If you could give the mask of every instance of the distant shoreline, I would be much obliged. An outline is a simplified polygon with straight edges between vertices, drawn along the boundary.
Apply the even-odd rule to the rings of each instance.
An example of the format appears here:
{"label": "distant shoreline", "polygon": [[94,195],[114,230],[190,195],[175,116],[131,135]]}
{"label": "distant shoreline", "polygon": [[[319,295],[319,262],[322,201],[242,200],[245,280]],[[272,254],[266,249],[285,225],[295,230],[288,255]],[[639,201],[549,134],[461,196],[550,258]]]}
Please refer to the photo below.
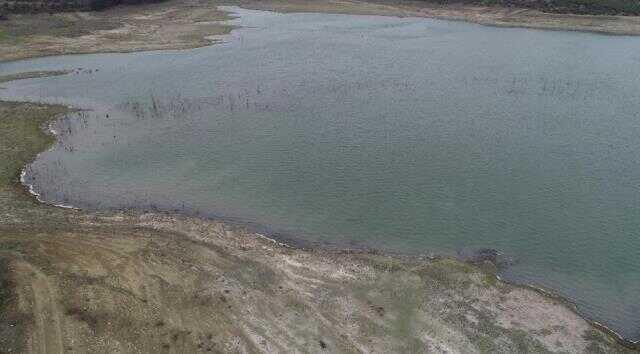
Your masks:
{"label": "distant shoreline", "polygon": [[[216,7],[223,5],[238,6],[248,9],[282,12],[309,12],[431,18],[470,22],[489,26],[589,32],[613,35],[640,35],[640,16],[580,15],[543,12],[526,8],[456,4],[440,5],[425,1],[403,0],[340,1],[330,0],[269,0],[265,1],[245,0],[218,0],[212,3],[201,1],[187,4],[175,0],[166,2],[132,6],[118,6],[97,12],[41,14],[15,14],[0,23],[0,62],[55,55],[181,49],[191,49],[214,44],[218,37],[229,33],[233,27],[222,22],[232,18]],[[58,26],[61,21],[67,24],[63,29]]]}

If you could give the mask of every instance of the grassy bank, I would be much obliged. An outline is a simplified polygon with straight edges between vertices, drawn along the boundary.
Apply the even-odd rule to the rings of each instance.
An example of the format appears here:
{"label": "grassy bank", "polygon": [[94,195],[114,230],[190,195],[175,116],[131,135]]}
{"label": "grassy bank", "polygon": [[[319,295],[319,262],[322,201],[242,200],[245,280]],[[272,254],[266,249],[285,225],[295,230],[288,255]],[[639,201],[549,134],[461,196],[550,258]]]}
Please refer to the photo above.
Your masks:
{"label": "grassy bank", "polygon": [[19,177],[21,169],[34,158],[36,154],[42,151],[54,141],[54,137],[45,134],[41,127],[53,117],[66,111],[66,107],[4,102],[0,106],[0,152],[2,159],[0,163],[0,220],[3,226],[14,224],[21,224],[25,223],[36,224],[54,217],[60,217],[63,213],[55,208],[40,206],[23,188],[19,183]]}

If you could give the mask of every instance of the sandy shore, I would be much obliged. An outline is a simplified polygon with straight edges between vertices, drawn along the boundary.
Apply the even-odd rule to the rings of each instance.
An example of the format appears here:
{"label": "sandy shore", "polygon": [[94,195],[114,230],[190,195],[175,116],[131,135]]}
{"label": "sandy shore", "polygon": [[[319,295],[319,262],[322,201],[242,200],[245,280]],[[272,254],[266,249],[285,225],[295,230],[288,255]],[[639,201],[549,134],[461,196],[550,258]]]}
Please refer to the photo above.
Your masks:
{"label": "sandy shore", "polygon": [[[26,103],[0,102],[0,290],[0,352],[48,353],[53,352],[327,352],[609,352],[614,353],[632,351],[618,344],[615,337],[590,324],[561,299],[545,296],[534,290],[498,282],[488,261],[476,266],[445,258],[388,256],[379,253],[296,249],[286,247],[244,229],[220,222],[165,214],[135,213],[89,213],[40,205],[18,184],[22,167],[54,140],[40,128],[67,108]],[[230,27],[213,21],[227,18],[208,2],[171,2],[167,4],[115,9],[95,14],[61,14],[53,17],[82,19],[69,26],[70,36],[42,34],[12,38],[13,48],[0,47],[0,60],[74,52],[124,51],[196,47],[210,43],[214,36],[229,32]],[[435,14],[408,2],[389,5],[358,2],[293,1],[281,2],[240,3],[245,7],[284,11],[313,11],[416,16],[411,11],[423,11],[427,17]],[[92,30],[93,23],[100,23],[103,29]],[[51,21],[36,16],[28,21]],[[449,9],[470,15],[469,10]],[[172,26],[160,26],[170,20]]]}

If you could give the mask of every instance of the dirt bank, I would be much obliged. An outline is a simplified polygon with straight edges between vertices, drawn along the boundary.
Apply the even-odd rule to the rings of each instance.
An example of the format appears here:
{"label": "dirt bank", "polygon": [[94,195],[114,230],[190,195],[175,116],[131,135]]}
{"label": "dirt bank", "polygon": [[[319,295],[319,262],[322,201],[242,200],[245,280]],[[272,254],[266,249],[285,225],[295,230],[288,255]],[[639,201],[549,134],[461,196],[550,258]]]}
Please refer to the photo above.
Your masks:
{"label": "dirt bank", "polygon": [[298,351],[311,352],[441,352],[620,352],[621,348],[562,304],[532,291],[503,284],[470,266],[446,259],[429,261],[409,260],[366,254],[346,254],[288,249],[221,223],[148,214],[140,216],[111,216],[73,215],[61,229],[0,229],[1,254],[11,272],[15,290],[9,310],[11,330],[25,334],[25,339],[12,349],[28,352],[166,352],[184,353],[201,351],[284,352]]}
{"label": "dirt bank", "polygon": [[469,4],[455,4],[440,5],[435,2],[394,0],[387,1],[381,0],[360,1],[300,0],[287,1],[283,0],[255,1],[251,0],[238,0],[240,5],[246,8],[277,11],[282,12],[318,12],[375,15],[410,16],[445,19],[450,20],[459,20],[492,26],[533,28],[539,29],[582,31],[623,35],[640,35],[640,17],[634,16],[601,16],[545,13],[538,10],[514,7],[484,6]]}
{"label": "dirt bank", "polygon": [[216,36],[228,33],[232,28],[218,21],[228,19],[227,15],[208,1],[175,1],[168,3],[133,6],[119,6],[98,12],[74,12],[50,14],[30,14],[10,15],[8,21],[0,21],[0,61],[14,60],[33,57],[66,54],[109,52],[124,52],[167,49],[185,49],[208,45],[215,41]]}

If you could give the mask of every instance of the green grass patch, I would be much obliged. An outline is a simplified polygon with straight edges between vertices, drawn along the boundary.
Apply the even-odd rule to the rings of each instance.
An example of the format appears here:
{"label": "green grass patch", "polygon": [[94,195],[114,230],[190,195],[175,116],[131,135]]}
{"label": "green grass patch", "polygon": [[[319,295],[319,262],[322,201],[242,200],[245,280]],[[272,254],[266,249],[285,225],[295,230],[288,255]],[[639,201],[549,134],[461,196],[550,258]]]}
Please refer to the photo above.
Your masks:
{"label": "green grass patch", "polygon": [[5,307],[9,304],[11,300],[13,295],[12,291],[13,287],[13,283],[10,276],[9,263],[6,259],[0,257],[0,313],[2,313]]}
{"label": "green grass patch", "polygon": [[497,279],[495,275],[491,274],[485,274],[483,278],[483,281],[484,285],[488,287],[492,287],[496,285],[497,283]]}
{"label": "green grass patch", "polygon": [[52,108],[39,105],[12,103],[3,103],[0,111],[0,188],[10,188],[17,182],[22,167],[32,160],[39,152],[44,150],[54,142],[54,137],[45,134],[41,127],[54,116],[67,110],[58,107]]}
{"label": "green grass patch", "polygon": [[0,102],[0,222],[6,225],[17,222],[23,225],[27,223],[34,225],[38,224],[49,225],[48,228],[52,228],[59,224],[59,217],[65,214],[64,210],[41,205],[30,196],[19,182],[20,173],[23,167],[34,159],[37,154],[47,148],[55,141],[54,137],[45,133],[42,128],[45,124],[55,117],[68,111],[67,107],[59,106],[52,106],[28,103]]}
{"label": "green grass patch", "polygon": [[452,259],[443,259],[432,262],[421,268],[416,270],[416,273],[424,280],[428,282],[436,281],[436,283],[446,287],[457,289],[464,289],[471,285],[470,275],[479,270],[468,264]]}

